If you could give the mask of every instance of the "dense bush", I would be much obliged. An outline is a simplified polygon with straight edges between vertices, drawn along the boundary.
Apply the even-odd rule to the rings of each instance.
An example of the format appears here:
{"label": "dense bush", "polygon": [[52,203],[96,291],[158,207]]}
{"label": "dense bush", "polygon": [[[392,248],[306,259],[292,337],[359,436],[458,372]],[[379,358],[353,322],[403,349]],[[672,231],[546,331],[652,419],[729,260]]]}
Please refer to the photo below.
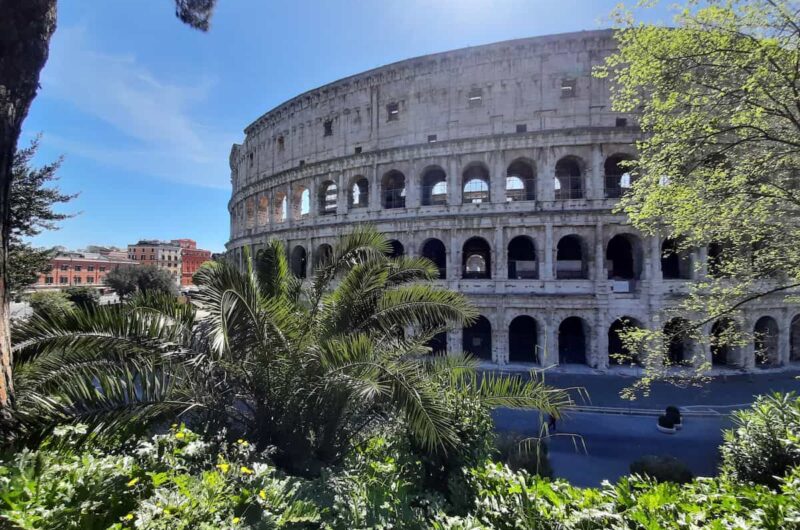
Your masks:
{"label": "dense bush", "polygon": [[90,309],[99,305],[100,299],[100,293],[96,288],[83,286],[74,286],[66,289],[65,293],[68,299],[78,307]]}
{"label": "dense bush", "polygon": [[75,306],[64,292],[55,290],[49,291],[39,291],[31,294],[26,298],[34,313],[38,315],[55,314],[61,314],[73,310]]}
{"label": "dense bush", "polygon": [[724,442],[721,447],[722,461],[721,469],[724,475],[739,481],[750,481],[776,488],[780,482],[778,477],[782,477],[793,467],[800,465],[800,397],[793,393],[760,396],[751,408],[733,413],[734,427],[724,432]]}
{"label": "dense bush", "polygon": [[116,267],[105,276],[105,283],[118,295],[120,299],[124,299],[136,293],[153,292],[165,293],[177,297],[178,289],[174,275],[167,270],[161,269],[154,265],[138,265],[136,266]]}
{"label": "dense bush", "polygon": [[646,455],[632,462],[630,466],[630,472],[637,475],[646,476],[651,478],[658,482],[670,482],[682,484],[692,481],[693,474],[686,464],[674,457],[670,456],[666,456]]}

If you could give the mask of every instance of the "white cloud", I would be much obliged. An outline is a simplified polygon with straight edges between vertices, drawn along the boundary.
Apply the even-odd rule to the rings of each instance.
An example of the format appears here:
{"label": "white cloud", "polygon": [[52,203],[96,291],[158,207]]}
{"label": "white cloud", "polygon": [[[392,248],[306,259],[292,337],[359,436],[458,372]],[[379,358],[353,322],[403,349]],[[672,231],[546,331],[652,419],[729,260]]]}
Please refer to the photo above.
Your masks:
{"label": "white cloud", "polygon": [[47,131],[47,138],[69,154],[91,158],[106,165],[202,186],[227,187],[229,180],[227,158],[231,143],[237,139],[238,133],[218,131],[198,119],[211,91],[212,83],[205,77],[190,83],[161,80],[131,55],[118,55],[92,50],[83,28],[60,28],[54,39],[48,64],[42,75],[43,95],[65,101],[81,111],[110,125],[125,138],[124,144],[68,138],[58,131]]}

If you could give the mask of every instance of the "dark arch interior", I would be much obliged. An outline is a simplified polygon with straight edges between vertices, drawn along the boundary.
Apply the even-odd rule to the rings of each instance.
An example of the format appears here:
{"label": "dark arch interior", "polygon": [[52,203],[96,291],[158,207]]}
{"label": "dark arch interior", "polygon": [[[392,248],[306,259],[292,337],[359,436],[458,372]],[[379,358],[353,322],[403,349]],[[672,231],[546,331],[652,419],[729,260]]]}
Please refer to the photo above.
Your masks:
{"label": "dark arch interior", "polygon": [[393,170],[384,175],[382,182],[382,194],[383,206],[388,209],[405,207],[405,176],[399,171]]}
{"label": "dark arch interior", "polygon": [[291,255],[290,264],[292,273],[298,278],[302,279],[306,278],[307,258],[307,252],[303,246],[298,245],[293,248]]}
{"label": "dark arch interior", "polygon": [[328,244],[320,244],[317,249],[314,260],[315,266],[320,266],[325,264],[329,264],[333,258],[333,248]]}
{"label": "dark arch interior", "polygon": [[732,362],[733,344],[732,346],[733,336],[736,330],[736,324],[730,319],[725,318],[719,320],[713,324],[711,331],[711,343],[710,345],[712,357],[712,364],[721,366],[726,365]]}
{"label": "dark arch interior", "polygon": [[522,160],[518,160],[509,165],[506,176],[506,200],[511,202],[514,201],[528,201],[535,200],[535,181],[534,170],[530,164]]}
{"label": "dark arch interior", "polygon": [[537,347],[537,325],[535,320],[529,316],[524,315],[516,317],[512,320],[509,326],[509,362],[518,362],[539,363]]}
{"label": "dark arch interior", "polygon": [[617,235],[610,240],[607,247],[606,258],[609,266],[608,275],[609,279],[633,279],[637,277],[634,261],[633,247],[629,238],[624,235]]}
{"label": "dark arch interior", "polygon": [[400,257],[404,255],[404,246],[397,240],[389,240],[390,248],[389,257],[396,258]]}
{"label": "dark arch interior", "polygon": [[707,249],[707,269],[709,276],[718,278],[723,277],[728,275],[725,269],[726,253],[729,251],[726,245],[716,242],[712,242]]}
{"label": "dark arch interior", "polygon": [[426,342],[426,346],[431,349],[431,354],[435,356],[438,355],[447,355],[447,332],[440,332],[435,335],[429,340]]}
{"label": "dark arch interior", "polygon": [[559,325],[558,336],[559,364],[586,364],[587,343],[586,338],[586,327],[584,321],[578,317],[569,317]]}
{"label": "dark arch interior", "polygon": [[490,180],[488,170],[480,164],[475,164],[468,167],[463,174],[462,203],[480,203],[489,202],[490,198]]}
{"label": "dark arch interior", "polygon": [[667,239],[662,243],[661,254],[661,265],[662,277],[665,279],[691,279],[692,266],[690,256],[684,251],[680,250],[678,243],[673,239]]}
{"label": "dark arch interior", "polygon": [[422,205],[443,205],[447,203],[446,173],[440,168],[430,168],[424,174],[422,180]]}
{"label": "dark arch interior", "polygon": [[758,366],[768,366],[777,363],[778,357],[778,346],[779,332],[778,325],[774,318],[767,316],[763,316],[757,321],[754,327],[754,339],[755,361]]}
{"label": "dark arch interior", "polygon": [[580,166],[577,160],[568,157],[560,159],[556,164],[555,173],[559,186],[555,191],[556,199],[577,199],[583,197],[583,180]]}
{"label": "dark arch interior", "polygon": [[533,279],[538,278],[538,270],[534,243],[531,239],[525,236],[517,236],[509,242],[507,255],[508,267],[508,275],[509,279]]}
{"label": "dark arch interior", "polygon": [[673,365],[684,365],[690,362],[691,352],[691,340],[688,335],[689,322],[682,318],[678,317],[670,320],[664,327],[664,338],[668,364]]}
{"label": "dark arch interior", "polygon": [[800,361],[800,315],[797,315],[792,319],[790,327],[790,361]]}
{"label": "dark arch interior", "polygon": [[422,252],[422,256],[428,259],[434,263],[438,269],[440,279],[446,279],[446,249],[444,244],[438,239],[430,239],[423,245]]}
{"label": "dark arch interior", "polygon": [[556,265],[556,275],[557,279],[579,279],[586,278],[586,267],[583,258],[582,242],[578,236],[574,235],[568,235],[560,239],[557,246]]}
{"label": "dark arch interior", "polygon": [[632,350],[622,341],[621,333],[629,329],[634,326],[638,327],[636,321],[626,317],[614,321],[609,328],[608,333],[608,343],[609,363],[615,365],[632,365],[638,363],[638,352]]}
{"label": "dark arch interior", "polygon": [[464,278],[477,278],[486,279],[491,278],[491,252],[489,244],[482,238],[478,237],[474,237],[469,239],[464,243],[462,261],[462,274]]}
{"label": "dark arch interior", "polygon": [[491,323],[482,315],[478,317],[475,323],[470,326],[463,329],[463,350],[481,359],[488,360],[492,360],[491,331]]}
{"label": "dark arch interior", "polygon": [[330,214],[335,214],[337,210],[338,196],[338,187],[333,181],[327,181],[320,186],[320,195],[319,197],[321,214],[325,215]]}

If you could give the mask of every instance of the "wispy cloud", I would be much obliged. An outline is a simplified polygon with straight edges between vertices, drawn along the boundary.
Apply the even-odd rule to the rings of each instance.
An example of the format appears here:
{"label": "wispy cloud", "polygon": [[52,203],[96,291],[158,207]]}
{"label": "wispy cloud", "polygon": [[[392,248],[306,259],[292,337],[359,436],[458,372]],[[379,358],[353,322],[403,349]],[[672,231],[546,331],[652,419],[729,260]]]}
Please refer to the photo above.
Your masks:
{"label": "wispy cloud", "polygon": [[238,131],[219,131],[199,118],[214,84],[206,78],[178,82],[161,79],[133,56],[110,54],[93,49],[81,27],[61,28],[54,39],[50,61],[43,74],[43,96],[55,98],[72,105],[82,112],[111,126],[120,134],[124,141],[93,140],[89,142],[82,138],[68,138],[57,131],[48,131],[47,138],[69,154],[90,158],[105,165],[201,186],[226,187],[228,182],[227,157],[231,143],[237,139]]}

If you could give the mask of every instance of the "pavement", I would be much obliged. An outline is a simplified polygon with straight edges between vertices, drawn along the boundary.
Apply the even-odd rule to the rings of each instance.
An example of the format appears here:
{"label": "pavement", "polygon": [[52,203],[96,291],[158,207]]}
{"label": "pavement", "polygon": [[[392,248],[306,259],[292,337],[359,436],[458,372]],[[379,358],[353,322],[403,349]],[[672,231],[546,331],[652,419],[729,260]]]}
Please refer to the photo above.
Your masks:
{"label": "pavement", "polygon": [[[562,478],[579,487],[597,487],[605,480],[613,481],[629,473],[630,462],[644,455],[667,455],[676,457],[686,463],[696,476],[716,476],[719,462],[719,447],[722,442],[722,431],[733,426],[729,414],[733,410],[749,406],[757,395],[777,391],[800,391],[800,370],[791,369],[750,374],[728,374],[713,378],[701,386],[678,386],[663,382],[653,383],[649,394],[632,401],[622,399],[619,393],[636,379],[616,374],[587,374],[547,373],[544,378],[547,384],[562,388],[581,387],[589,397],[583,401],[574,391],[578,407],[557,423],[557,434],[548,439],[550,461],[556,477]],[[538,411],[498,409],[492,412],[497,430],[535,436],[541,433]],[[676,405],[684,411],[683,429],[674,434],[663,434],[656,429],[657,417],[667,405]]]}

